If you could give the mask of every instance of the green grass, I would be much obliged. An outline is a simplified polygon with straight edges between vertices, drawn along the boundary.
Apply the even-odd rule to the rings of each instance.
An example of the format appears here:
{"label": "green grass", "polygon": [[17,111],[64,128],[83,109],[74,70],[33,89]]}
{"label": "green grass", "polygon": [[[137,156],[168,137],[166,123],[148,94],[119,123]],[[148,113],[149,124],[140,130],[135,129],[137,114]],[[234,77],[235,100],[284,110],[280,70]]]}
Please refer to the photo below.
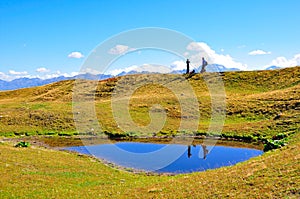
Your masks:
{"label": "green grass", "polygon": [[[295,109],[299,107],[300,86],[299,85],[300,67],[296,67],[281,70],[269,71],[239,72],[231,72],[225,73],[222,77],[225,85],[226,95],[226,118],[224,131],[230,132],[234,129],[237,131],[242,131],[253,128],[260,129],[265,129],[265,125],[274,125],[273,118],[280,113],[290,116],[293,120],[299,120],[299,116]],[[63,131],[76,133],[76,129],[72,109],[72,105],[78,105],[77,101],[72,102],[72,90],[74,85],[74,81],[63,81],[56,83],[39,87],[6,92],[0,92],[0,135],[7,135],[7,133],[24,134],[41,134],[49,132],[54,132],[57,134]],[[136,90],[130,102],[130,113],[133,120],[138,125],[144,126],[150,123],[149,110],[155,104],[159,104],[165,108],[168,117],[166,123],[162,131],[173,131],[179,128],[181,114],[180,105],[174,94],[168,89],[161,86],[148,84]],[[90,129],[101,132],[105,131],[118,132],[123,132],[118,127],[114,119],[111,108],[110,95],[118,80],[119,79],[113,78],[107,81],[100,81],[96,90],[96,100],[95,104],[98,120],[93,122],[89,121],[86,129],[79,133],[89,133]],[[210,105],[210,97],[205,83],[202,78],[202,74],[198,74],[189,79],[189,82],[193,87],[198,99],[201,118],[199,126],[199,130],[207,130],[211,114]],[[83,97],[89,97],[92,92],[88,89],[93,81],[82,81],[77,83],[78,87],[88,88],[82,94]],[[127,81],[142,82],[150,76],[148,75],[136,75]],[[296,114],[296,118],[292,117]],[[126,84],[124,88],[126,91]],[[98,126],[99,121],[100,129]]]}
{"label": "green grass", "polygon": [[[28,148],[15,148],[13,143],[0,143],[0,198],[111,198],[266,198],[300,198],[300,132],[300,66],[281,70],[269,71],[237,72],[224,73],[222,77],[225,85],[226,95],[226,118],[222,133],[223,137],[230,139],[240,139],[254,141],[267,141],[271,143],[277,139],[288,145],[275,150],[268,151],[260,157],[253,158],[248,161],[229,167],[197,173],[172,176],[155,176],[144,174],[136,174],[111,168],[90,157],[59,151],[50,150],[32,146]],[[80,134],[90,134],[105,133],[112,136],[139,136],[139,132],[122,132],[115,121],[112,112],[110,99],[111,93],[118,79],[114,78],[100,82],[97,86],[95,107],[97,118],[88,122],[84,129],[76,130],[72,110],[72,105],[85,107],[89,111],[87,104],[72,101],[72,91],[75,81],[64,81],[39,87],[5,92],[0,92],[0,137],[8,137],[12,136],[30,139],[34,135],[47,135],[69,137]],[[197,74],[188,80],[193,87],[199,101],[199,108],[201,115],[198,132],[178,132],[178,128],[181,114],[179,104],[174,94],[158,85],[147,85],[137,90],[130,101],[130,113],[134,121],[140,125],[147,125],[150,121],[148,109],[158,103],[165,108],[168,117],[165,126],[157,135],[163,137],[177,134],[204,135],[210,123],[210,97],[201,74]],[[135,83],[142,82],[152,75],[136,75],[132,77]],[[78,86],[84,88],[89,88],[93,81],[79,81]],[[80,96],[90,100],[92,91],[87,89]],[[80,115],[90,120],[89,112],[74,113]]]}
{"label": "green grass", "polygon": [[232,166],[209,171],[190,174],[185,174],[174,176],[149,176],[146,174],[136,174],[111,168],[90,157],[76,154],[33,147],[27,148],[16,148],[9,144],[0,144],[1,153],[0,164],[1,179],[0,188],[1,198],[92,198],[96,196],[102,198],[217,198],[298,198],[300,193],[300,172],[299,168],[300,160],[300,146],[299,148],[300,135],[298,134],[293,136],[293,140],[289,145],[278,150],[266,153],[260,157],[253,158],[248,161]]}

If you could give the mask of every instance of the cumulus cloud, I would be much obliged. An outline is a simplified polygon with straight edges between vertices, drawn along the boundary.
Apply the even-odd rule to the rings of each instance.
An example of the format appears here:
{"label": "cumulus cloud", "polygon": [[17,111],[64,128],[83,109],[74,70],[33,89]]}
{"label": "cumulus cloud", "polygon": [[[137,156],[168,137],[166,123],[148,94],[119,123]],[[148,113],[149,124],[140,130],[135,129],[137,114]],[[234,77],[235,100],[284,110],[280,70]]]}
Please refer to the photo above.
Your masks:
{"label": "cumulus cloud", "polygon": [[185,61],[180,60],[178,61],[174,61],[171,65],[172,70],[176,71],[186,69],[186,65]]}
{"label": "cumulus cloud", "polygon": [[261,50],[255,50],[250,52],[247,54],[252,55],[264,55],[271,54],[271,52],[269,52]]}
{"label": "cumulus cloud", "polygon": [[46,73],[51,71],[50,70],[43,67],[39,68],[38,69],[37,67],[36,72],[42,73]]}
{"label": "cumulus cloud", "polygon": [[[26,76],[24,72],[23,71],[21,75],[20,72],[17,72],[12,70],[7,74],[3,72],[0,72],[0,79],[3,80],[7,81],[11,81],[15,79],[27,77],[25,78],[33,78],[48,79],[57,77],[62,76],[69,77],[73,77],[79,74],[78,72],[65,73],[59,72],[61,71],[56,71],[52,73],[42,73],[38,75],[36,75],[28,74],[26,71]],[[13,74],[10,73],[12,72]]]}
{"label": "cumulus cloud", "polygon": [[135,69],[135,71],[140,72],[145,72],[143,71],[154,73],[170,73],[172,71],[170,67],[168,67],[160,65],[152,64],[144,64],[140,66]]}
{"label": "cumulus cloud", "polygon": [[75,77],[73,76],[79,75],[79,72],[72,72],[68,75],[71,77]]}
{"label": "cumulus cloud", "polygon": [[202,42],[191,42],[191,44],[190,42],[186,48],[187,50],[194,51],[202,52],[204,50],[203,47],[203,46],[207,47],[205,46],[209,46],[208,45]]}
{"label": "cumulus cloud", "polygon": [[[195,69],[197,70],[202,63],[202,56],[207,55],[206,59],[207,58],[210,64],[218,64],[223,65],[228,68],[238,68],[244,71],[247,67],[247,65],[236,61],[229,55],[218,54],[205,43],[201,42],[191,42],[186,48],[187,52],[184,52],[184,56],[190,59],[191,63],[190,65],[190,69]],[[153,72],[168,73],[172,71],[178,71],[186,69],[186,64],[185,60],[178,60],[173,62],[167,67],[158,67],[157,65],[145,64],[140,66],[134,65],[121,69],[115,69],[107,72],[106,74],[117,75],[123,72],[127,73],[131,71],[135,71],[140,72],[144,71]],[[119,48],[119,52],[115,46],[111,51],[115,54],[128,51],[129,47],[123,47],[125,46]]]}
{"label": "cumulus cloud", "polygon": [[288,59],[285,57],[278,57],[271,61],[269,65],[268,65],[264,67],[274,66],[285,67],[289,67],[300,66],[300,54],[295,54],[293,58],[289,59]]}
{"label": "cumulus cloud", "polygon": [[143,72],[158,73],[169,73],[173,70],[169,67],[155,64],[144,64],[140,66],[134,65],[121,69],[115,69],[108,72],[108,74],[115,76],[123,72],[127,73],[131,71],[135,71],[139,73]]}
{"label": "cumulus cloud", "polygon": [[122,45],[116,45],[116,46],[110,49],[108,53],[110,54],[119,55],[126,53],[126,52],[134,50],[135,49],[128,47],[130,46]]}
{"label": "cumulus cloud", "polygon": [[9,74],[14,75],[20,75],[18,76],[26,75],[29,73],[26,71],[18,72],[20,71],[9,70]]}
{"label": "cumulus cloud", "polygon": [[114,76],[115,76],[123,72],[126,72],[127,73],[136,69],[137,68],[139,67],[137,65],[133,65],[122,69],[115,69],[108,72],[108,74],[110,74]]}
{"label": "cumulus cloud", "polygon": [[80,52],[79,52],[73,51],[75,52],[71,52],[68,56],[70,58],[74,58],[79,59],[84,57],[84,55]]}
{"label": "cumulus cloud", "polygon": [[8,75],[2,72],[0,72],[0,79],[2,80],[6,80],[7,81],[11,80],[11,77]]}
{"label": "cumulus cloud", "polygon": [[58,70],[50,74],[45,74],[41,76],[37,76],[38,78],[43,79],[49,79],[58,77],[62,76],[67,77],[73,77],[79,74],[78,72],[64,73],[62,73],[62,72]]}
{"label": "cumulus cloud", "polygon": [[91,68],[86,68],[80,72],[82,73],[80,74],[88,73],[94,75],[102,74],[100,73],[102,72]]}
{"label": "cumulus cloud", "polygon": [[242,63],[237,61],[229,55],[218,54],[209,46],[206,43],[202,42],[192,42],[185,48],[191,52],[194,52],[194,54],[190,53],[188,54],[192,54],[190,56],[191,63],[193,63],[198,66],[197,67],[201,65],[202,64],[201,62],[202,56],[206,54],[207,55],[206,59],[208,59],[209,64],[219,64],[224,66],[228,68],[238,68],[242,70],[244,70],[247,68],[247,64]]}

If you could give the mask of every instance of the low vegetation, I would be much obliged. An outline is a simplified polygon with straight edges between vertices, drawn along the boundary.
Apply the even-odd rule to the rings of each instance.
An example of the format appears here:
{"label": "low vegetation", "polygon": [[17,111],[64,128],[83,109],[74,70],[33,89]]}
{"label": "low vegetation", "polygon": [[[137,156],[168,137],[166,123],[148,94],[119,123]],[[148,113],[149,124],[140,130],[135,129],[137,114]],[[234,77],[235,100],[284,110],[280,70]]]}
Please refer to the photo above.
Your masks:
{"label": "low vegetation", "polygon": [[[60,82],[35,88],[22,89],[14,91],[0,92],[0,136],[3,140],[9,137],[21,139],[34,136],[71,137],[90,135],[108,136],[112,138],[160,137],[169,138],[180,135],[197,136],[217,136],[229,140],[241,140],[251,142],[263,142],[267,152],[260,156],[234,166],[204,172],[172,176],[162,176],[143,174],[137,174],[113,169],[104,165],[93,158],[76,154],[40,148],[35,146],[23,147],[13,147],[16,143],[5,142],[0,143],[0,171],[2,175],[0,186],[0,198],[30,198],[34,197],[39,198],[99,197],[126,198],[230,198],[300,198],[300,192],[300,152],[300,67],[269,71],[237,72],[225,72],[221,77],[225,85],[226,97],[226,116],[222,133],[207,132],[210,122],[211,112],[210,107],[211,99],[202,74],[195,75],[188,80],[193,87],[199,102],[199,108],[201,116],[198,131],[178,131],[181,117],[180,105],[175,95],[169,90],[159,85],[149,84],[137,89],[129,103],[131,116],[134,122],[142,126],[149,124],[150,120],[149,111],[154,104],[159,104],[166,110],[167,120],[160,132],[142,135],[138,132],[123,132],[118,126],[112,113],[110,97],[119,79],[115,78],[99,82],[94,90],[88,89],[81,93],[81,97],[88,99],[95,97],[95,108],[97,118],[89,121],[86,129],[77,130],[75,124],[82,122],[76,117],[93,118],[80,111],[73,113],[72,107],[77,106],[89,107],[72,100],[72,92],[75,84],[73,80]],[[133,79],[137,82],[147,78],[152,75],[133,75],[127,80]],[[75,82],[83,88],[88,88],[95,83],[91,81]]]}
{"label": "low vegetation", "polygon": [[246,162],[240,163],[234,166],[190,174],[185,174],[173,176],[160,175],[136,174],[121,170],[117,170],[107,166],[92,157],[59,151],[33,147],[27,148],[16,148],[9,144],[0,144],[1,154],[1,160],[0,169],[1,175],[0,192],[1,198],[92,198],[96,197],[103,198],[299,198],[300,192],[300,172],[299,168],[300,158],[300,134],[294,134],[289,145],[278,150],[267,152],[259,157],[253,158]]}
{"label": "low vegetation", "polygon": [[28,142],[22,141],[18,143],[14,146],[17,147],[29,147],[32,145]]}

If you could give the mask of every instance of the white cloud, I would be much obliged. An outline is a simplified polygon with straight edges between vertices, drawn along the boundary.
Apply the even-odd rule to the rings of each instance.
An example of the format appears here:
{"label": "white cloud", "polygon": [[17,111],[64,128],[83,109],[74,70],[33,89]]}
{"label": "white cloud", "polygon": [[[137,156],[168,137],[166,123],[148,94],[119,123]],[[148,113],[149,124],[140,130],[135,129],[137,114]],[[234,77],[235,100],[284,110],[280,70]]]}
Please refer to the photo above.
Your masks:
{"label": "white cloud", "polygon": [[9,70],[9,74],[13,75],[17,75],[22,76],[22,75],[26,75],[29,73],[27,71],[17,72],[19,71]]}
{"label": "white cloud", "polygon": [[72,52],[67,56],[70,58],[74,58],[79,59],[84,57],[84,55],[80,52]]}
{"label": "white cloud", "polygon": [[187,47],[186,49],[192,51],[196,51],[200,52],[204,50],[203,48],[203,44],[207,45],[206,46],[208,45],[202,42],[191,42]]}
{"label": "white cloud", "polygon": [[187,50],[196,52],[196,55],[195,53],[189,57],[192,64],[196,65],[197,67],[201,65],[202,56],[207,55],[206,59],[207,59],[209,64],[219,64],[224,66],[228,68],[238,68],[242,70],[244,70],[247,68],[247,64],[242,63],[237,61],[229,55],[218,54],[205,43],[203,42],[192,42],[187,46]]}
{"label": "white cloud", "polygon": [[68,75],[70,75],[70,77],[75,77],[73,76],[79,75],[79,72],[72,72]]}
{"label": "white cloud", "polygon": [[101,71],[96,70],[91,68],[86,68],[79,73],[83,74],[88,73],[94,75],[101,74]]}
{"label": "white cloud", "polygon": [[186,57],[190,56],[189,55],[189,52],[185,52],[182,54]]}
{"label": "white cloud", "polygon": [[108,72],[108,74],[110,74],[114,76],[115,76],[123,72],[126,72],[127,73],[138,68],[138,66],[137,65],[133,65],[122,69],[115,69]]}
{"label": "white cloud", "polygon": [[144,64],[140,66],[135,69],[135,71],[140,72],[145,72],[143,71],[154,73],[170,73],[172,71],[170,67],[160,65],[150,64]]}
{"label": "white cloud", "polygon": [[124,53],[129,51],[133,51],[135,49],[128,47],[130,46],[122,45],[116,45],[116,46],[110,49],[108,53],[110,54],[119,55],[124,54]]}
{"label": "white cloud", "polygon": [[[62,72],[58,70],[58,71],[55,72],[50,74],[46,74],[41,76],[37,75],[39,76],[35,76],[41,79],[49,79],[58,77],[62,76],[67,77],[73,77],[79,74],[78,72],[64,73],[62,73]],[[33,77],[32,75],[31,79]]]}
{"label": "white cloud", "polygon": [[140,66],[134,65],[121,69],[116,69],[112,70],[107,73],[108,74],[115,76],[123,72],[127,73],[131,71],[135,71],[140,73],[142,72],[159,73],[169,73],[173,70],[169,67],[160,65],[152,64],[144,64]]}
{"label": "white cloud", "polygon": [[53,74],[48,74],[43,76],[39,76],[38,78],[43,79],[48,79],[55,78],[60,76],[61,75],[55,73]]}
{"label": "white cloud", "polygon": [[10,74],[12,73],[7,74],[2,72],[0,72],[0,79],[3,80],[7,81],[11,81],[15,79],[27,77],[25,78],[33,78],[48,79],[57,77],[62,76],[69,77],[73,77],[79,74],[78,72],[64,73],[59,72],[61,71],[57,71],[53,73],[49,74],[41,73],[43,75],[32,75],[28,74],[24,75],[25,74],[20,74],[16,75],[15,72],[17,71],[10,71],[14,73],[14,75]]}
{"label": "white cloud", "polygon": [[39,68],[38,69],[37,67],[36,72],[42,73],[46,73],[51,71],[50,70],[43,67]]}
{"label": "white cloud", "polygon": [[269,52],[261,50],[255,50],[250,52],[247,54],[252,55],[264,55],[271,54],[271,52]]}
{"label": "white cloud", "polygon": [[272,60],[270,64],[264,67],[274,66],[285,67],[289,67],[300,66],[300,54],[295,54],[293,58],[289,59],[288,59],[284,57],[277,57],[276,59]]}
{"label": "white cloud", "polygon": [[7,81],[11,80],[11,77],[8,75],[2,72],[0,72],[0,79],[2,80],[6,80]]}
{"label": "white cloud", "polygon": [[[186,48],[188,51],[184,53],[184,56],[190,59],[191,63],[190,65],[190,69],[197,69],[202,63],[202,57],[205,53],[209,59],[209,64],[219,64],[229,68],[238,68],[242,70],[246,69],[247,65],[236,61],[229,55],[218,54],[213,50],[205,43],[201,42],[191,42]],[[115,69],[107,72],[106,74],[117,75],[123,72],[137,71],[138,72],[146,71],[153,72],[168,73],[172,71],[185,70],[186,66],[185,60],[178,60],[171,63],[169,67],[160,67],[156,65],[145,64],[141,66],[133,65],[126,68],[120,69]],[[118,53],[123,53],[130,48],[122,46],[118,48]],[[117,46],[113,49],[111,53],[117,54]]]}
{"label": "white cloud", "polygon": [[55,72],[50,74],[46,74],[42,76],[38,76],[38,78],[43,79],[49,79],[58,77],[62,76],[67,77],[73,77],[79,74],[78,72],[64,73],[60,73],[62,72],[58,70],[58,71]]}
{"label": "white cloud", "polygon": [[172,70],[176,71],[186,69],[186,65],[185,61],[179,60],[181,61],[174,61],[171,65]]}
{"label": "white cloud", "polygon": [[3,80],[7,81],[11,81],[15,79],[24,78],[32,78],[36,77],[29,74],[28,73],[27,71],[17,72],[19,71],[9,70],[9,72],[7,73],[0,72],[0,79]]}

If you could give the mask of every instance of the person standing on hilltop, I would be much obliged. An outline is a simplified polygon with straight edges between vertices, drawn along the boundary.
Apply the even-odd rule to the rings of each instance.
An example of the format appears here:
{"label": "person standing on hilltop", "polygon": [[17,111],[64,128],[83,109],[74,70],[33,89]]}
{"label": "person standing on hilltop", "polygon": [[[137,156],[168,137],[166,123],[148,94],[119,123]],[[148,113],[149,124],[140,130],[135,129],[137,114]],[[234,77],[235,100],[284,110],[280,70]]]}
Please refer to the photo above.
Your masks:
{"label": "person standing on hilltop", "polygon": [[190,64],[189,66],[190,62],[188,58],[186,62],[187,66],[186,73],[188,76],[186,77],[187,79],[193,76],[194,74],[195,76],[195,70],[192,70],[190,73]]}
{"label": "person standing on hilltop", "polygon": [[206,71],[205,67],[208,65],[208,64],[204,57],[202,57],[202,66],[201,73],[207,72]]}
{"label": "person standing on hilltop", "polygon": [[187,75],[189,73],[190,67],[189,65],[190,63],[189,59],[187,59],[186,64],[187,64],[187,68],[186,73]]}

